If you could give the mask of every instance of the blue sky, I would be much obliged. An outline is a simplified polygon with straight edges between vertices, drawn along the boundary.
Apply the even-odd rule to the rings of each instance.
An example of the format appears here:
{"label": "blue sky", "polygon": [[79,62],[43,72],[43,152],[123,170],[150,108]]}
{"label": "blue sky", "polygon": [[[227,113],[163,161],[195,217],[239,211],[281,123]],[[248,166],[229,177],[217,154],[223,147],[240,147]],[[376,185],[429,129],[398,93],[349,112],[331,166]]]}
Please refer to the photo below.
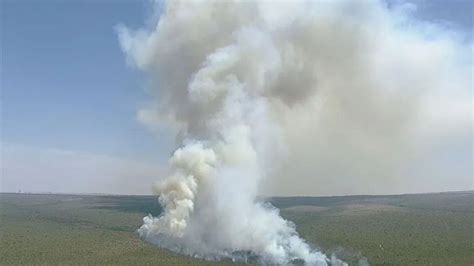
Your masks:
{"label": "blue sky", "polygon": [[142,25],[146,12],[146,2],[136,1],[120,1],[116,2],[102,1],[10,1],[2,4],[2,141],[40,147],[50,147],[129,157],[144,157],[155,158],[160,148],[154,138],[136,119],[136,109],[145,102],[146,96],[138,74],[126,65],[114,28],[117,24],[122,23],[136,27]]}
{"label": "blue sky", "polygon": [[[147,184],[151,183],[157,172],[153,165],[165,162],[174,145],[174,137],[164,129],[159,135],[154,134],[137,120],[137,111],[148,99],[144,87],[144,80],[138,72],[128,65],[120,48],[115,27],[122,23],[131,28],[139,28],[150,14],[148,1],[111,1],[3,0],[1,6],[1,124],[2,165],[17,164],[25,168],[19,174],[10,169],[2,172],[1,191],[17,191],[21,189],[28,191],[85,192],[106,192],[111,180],[104,179],[103,185],[93,189],[86,186],[75,189],[68,186],[52,186],[45,184],[56,182],[54,178],[44,182],[44,178],[52,176],[49,172],[41,173],[42,167],[35,158],[46,156],[57,158],[61,154],[66,154],[74,160],[86,156],[104,161],[104,165],[129,164],[131,169],[141,169],[128,173],[132,176],[146,168]],[[446,1],[415,1],[419,6],[416,16],[423,19],[440,22],[465,32],[468,38],[472,38],[472,4],[468,1],[452,1],[447,9]],[[64,162],[64,168],[52,172],[55,176],[73,169],[80,171],[81,167]],[[36,172],[43,185],[27,185],[31,180],[25,176]],[[149,193],[143,186],[130,190],[113,190],[117,193]],[[72,177],[78,184],[86,182],[79,175]]]}

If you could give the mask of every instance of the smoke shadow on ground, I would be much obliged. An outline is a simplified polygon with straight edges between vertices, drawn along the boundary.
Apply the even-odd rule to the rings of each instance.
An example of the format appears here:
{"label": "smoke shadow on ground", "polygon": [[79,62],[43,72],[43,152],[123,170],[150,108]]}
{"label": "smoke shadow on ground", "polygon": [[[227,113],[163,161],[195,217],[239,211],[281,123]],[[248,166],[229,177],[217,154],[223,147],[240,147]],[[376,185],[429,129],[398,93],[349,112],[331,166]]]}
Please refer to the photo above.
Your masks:
{"label": "smoke shadow on ground", "polygon": [[437,210],[441,210],[453,212],[470,213],[474,212],[474,208],[471,203],[474,191],[461,191],[457,192],[446,192],[422,194],[388,195],[367,195],[345,196],[313,197],[280,197],[260,198],[259,200],[270,202],[274,206],[280,209],[287,209],[300,206],[312,206],[333,208],[334,207],[345,207],[360,204],[384,204],[396,207],[401,207],[409,209],[432,209],[436,207]]}
{"label": "smoke shadow on ground", "polygon": [[[262,197],[257,200],[267,202],[280,209],[285,209],[300,206],[308,206],[331,207],[344,206],[352,204],[383,203],[400,207],[422,209],[424,208],[422,199],[430,203],[438,198],[445,198],[442,196],[450,196],[449,200],[444,202],[441,207],[450,211],[473,212],[472,207],[466,208],[462,208],[457,206],[465,206],[464,201],[469,200],[469,195],[472,195],[472,191],[465,192],[426,194],[399,195],[379,196],[368,196],[364,195],[356,196],[334,197],[274,197],[266,198]],[[162,208],[156,196],[129,196],[109,195],[107,196],[100,196],[94,197],[93,207],[90,209],[103,209],[131,213],[151,214],[157,216],[162,213]]]}
{"label": "smoke shadow on ground", "polygon": [[331,207],[341,205],[345,205],[349,203],[360,202],[362,201],[367,202],[371,197],[378,198],[377,196],[353,196],[339,197],[336,196],[332,197],[279,197],[263,198],[264,201],[268,201],[277,208],[282,209],[289,208],[297,206],[312,206]]}
{"label": "smoke shadow on ground", "polygon": [[158,216],[162,212],[162,208],[158,201],[156,196],[102,196],[98,197],[97,201],[93,209],[100,209],[113,210],[122,212],[135,213],[151,214],[154,216]]}

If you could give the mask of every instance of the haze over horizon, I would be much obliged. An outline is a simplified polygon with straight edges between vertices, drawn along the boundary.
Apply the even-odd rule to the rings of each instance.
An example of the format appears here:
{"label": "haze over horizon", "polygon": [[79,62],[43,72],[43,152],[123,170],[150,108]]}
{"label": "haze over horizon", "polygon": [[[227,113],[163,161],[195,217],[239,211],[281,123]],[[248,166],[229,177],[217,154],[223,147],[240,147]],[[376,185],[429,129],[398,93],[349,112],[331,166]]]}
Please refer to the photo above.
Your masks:
{"label": "haze over horizon", "polygon": [[[178,127],[172,122],[165,124],[153,113],[156,107],[150,101],[151,90],[141,74],[127,64],[124,53],[124,36],[118,25],[125,24],[133,30],[141,28],[143,19],[151,15],[146,1],[119,1],[113,4],[76,1],[69,2],[1,1],[1,69],[1,192],[92,193],[119,194],[151,194],[151,184],[169,173],[167,161],[178,142],[174,136]],[[443,1],[387,1],[389,8],[399,8],[407,20],[399,26],[418,32],[425,31],[430,48],[402,46],[413,39],[397,36],[379,45],[387,45],[385,49],[377,50],[370,45],[360,51],[408,54],[406,58],[389,58],[396,67],[408,62],[413,73],[422,75],[410,76],[400,68],[390,70],[407,76],[399,80],[392,76],[383,77],[401,87],[422,87],[431,83],[435,89],[426,93],[407,91],[394,101],[378,105],[378,94],[362,91],[363,95],[376,98],[366,104],[355,103],[351,98],[360,96],[360,91],[342,95],[328,90],[324,109],[318,123],[312,120],[320,105],[311,106],[315,112],[305,113],[296,106],[279,118],[285,125],[285,134],[290,140],[287,161],[260,193],[266,195],[317,196],[366,194],[394,194],[473,190],[472,75],[472,2],[454,1],[448,9]],[[360,113],[331,104],[340,101],[358,109]],[[306,95],[304,90],[288,97],[290,104],[300,93]],[[415,115],[409,109],[427,108]],[[409,28],[421,24],[425,28]],[[387,38],[380,33],[378,40]],[[336,75],[327,82],[338,79]]]}

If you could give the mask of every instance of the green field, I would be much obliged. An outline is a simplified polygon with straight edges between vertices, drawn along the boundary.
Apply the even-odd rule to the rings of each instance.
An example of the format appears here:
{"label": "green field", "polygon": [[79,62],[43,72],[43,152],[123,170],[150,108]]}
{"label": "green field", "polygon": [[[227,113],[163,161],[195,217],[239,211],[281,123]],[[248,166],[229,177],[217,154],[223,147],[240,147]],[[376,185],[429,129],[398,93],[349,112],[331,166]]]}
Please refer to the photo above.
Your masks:
{"label": "green field", "polygon": [[[474,192],[448,193],[389,196],[302,197],[288,198],[274,198],[270,201],[282,210],[282,215],[295,223],[300,234],[312,244],[353,264],[367,260],[371,265],[474,265]],[[136,265],[159,264],[163,265],[202,264],[232,264],[228,261],[216,263],[180,256],[141,241],[134,232],[141,224],[143,216],[149,213],[158,214],[161,210],[154,196],[118,196],[31,194],[0,194],[0,265],[62,264],[94,264],[98,265],[109,264]]]}

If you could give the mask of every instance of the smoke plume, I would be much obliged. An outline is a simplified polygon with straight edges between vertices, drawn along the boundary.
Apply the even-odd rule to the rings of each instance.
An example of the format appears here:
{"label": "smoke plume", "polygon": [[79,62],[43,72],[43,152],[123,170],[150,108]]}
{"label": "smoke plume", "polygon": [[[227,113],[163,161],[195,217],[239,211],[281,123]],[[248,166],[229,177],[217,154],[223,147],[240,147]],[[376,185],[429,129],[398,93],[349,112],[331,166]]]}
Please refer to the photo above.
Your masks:
{"label": "smoke plume", "polygon": [[[157,100],[139,112],[139,119],[152,124],[163,124],[177,131],[177,147],[170,160],[171,174],[157,183],[154,188],[165,211],[158,217],[146,217],[138,233],[146,240],[177,252],[207,259],[244,259],[254,256],[264,263],[286,264],[301,260],[308,264],[342,263],[312,248],[298,236],[294,225],[280,217],[278,210],[258,200],[257,196],[266,190],[261,187],[284,174],[288,184],[301,184],[298,180],[310,174],[323,177],[330,171],[344,177],[351,173],[362,176],[389,175],[409,153],[414,136],[421,133],[412,126],[424,113],[420,111],[426,90],[441,92],[447,85],[462,91],[469,82],[469,68],[461,67],[457,56],[467,50],[431,24],[414,23],[408,18],[412,5],[402,5],[389,9],[383,3],[368,1],[300,2],[296,3],[263,1],[248,2],[232,1],[171,1],[164,4],[157,3],[155,9],[164,11],[156,21],[151,20],[149,28],[133,31],[119,27],[121,45],[131,63],[149,76],[149,91]],[[315,171],[309,166],[314,163],[322,167]],[[375,158],[385,158],[375,165],[371,162]],[[450,67],[460,71],[455,73],[447,72]]]}

